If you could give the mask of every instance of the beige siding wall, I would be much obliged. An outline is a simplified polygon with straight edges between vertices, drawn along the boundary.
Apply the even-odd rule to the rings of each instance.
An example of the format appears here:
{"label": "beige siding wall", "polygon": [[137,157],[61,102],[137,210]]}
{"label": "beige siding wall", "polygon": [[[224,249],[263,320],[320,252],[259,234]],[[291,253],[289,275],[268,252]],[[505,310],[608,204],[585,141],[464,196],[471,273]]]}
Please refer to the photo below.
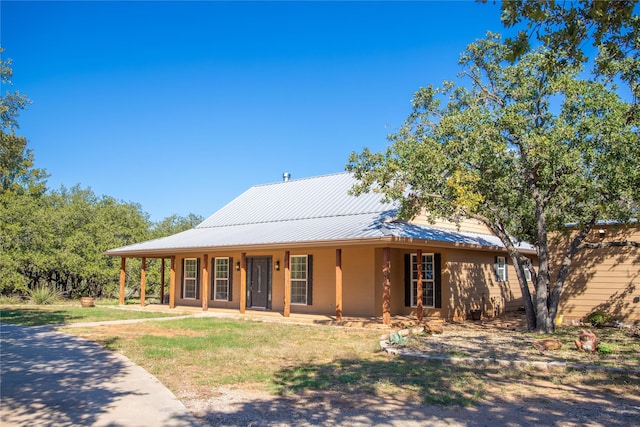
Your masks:
{"label": "beige siding wall", "polygon": [[463,251],[457,250],[448,253],[446,269],[448,273],[450,291],[447,297],[446,302],[448,317],[456,320],[465,318],[472,309],[482,309],[485,316],[492,316],[500,314],[506,311],[516,310],[523,305],[521,293],[516,274],[515,268],[507,257],[508,267],[507,281],[498,281],[495,274],[494,265],[496,256],[507,256],[503,253],[495,253],[479,251]]}
{"label": "beige siding wall", "polygon": [[[564,321],[582,319],[594,310],[603,310],[613,315],[616,319],[627,322],[640,322],[640,249],[631,247],[619,247],[602,249],[588,249],[580,251],[575,256],[571,271],[565,283],[559,308],[559,314],[564,316]],[[605,231],[604,240],[618,241],[623,240],[640,241],[640,227],[622,228],[608,226],[596,229],[588,239],[591,243],[602,240],[597,233],[601,229]],[[563,250],[568,246],[568,240],[563,240],[552,247],[553,255],[553,260],[557,265],[561,259]]]}
{"label": "beige siding wall", "polygon": [[434,223],[430,223],[425,215],[420,215],[412,220],[411,223],[444,229],[453,230],[484,234],[491,234],[490,230],[485,225],[474,219],[464,219],[459,224],[443,219],[437,219]]}

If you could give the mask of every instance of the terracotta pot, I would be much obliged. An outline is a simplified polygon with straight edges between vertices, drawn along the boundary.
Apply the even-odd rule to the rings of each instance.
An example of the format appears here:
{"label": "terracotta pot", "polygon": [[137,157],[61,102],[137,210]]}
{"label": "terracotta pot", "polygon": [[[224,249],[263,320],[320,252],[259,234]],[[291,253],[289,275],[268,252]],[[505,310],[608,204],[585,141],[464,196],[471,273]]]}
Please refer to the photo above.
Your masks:
{"label": "terracotta pot", "polygon": [[81,300],[81,306],[84,307],[93,307],[95,306],[95,302],[93,297],[82,297]]}

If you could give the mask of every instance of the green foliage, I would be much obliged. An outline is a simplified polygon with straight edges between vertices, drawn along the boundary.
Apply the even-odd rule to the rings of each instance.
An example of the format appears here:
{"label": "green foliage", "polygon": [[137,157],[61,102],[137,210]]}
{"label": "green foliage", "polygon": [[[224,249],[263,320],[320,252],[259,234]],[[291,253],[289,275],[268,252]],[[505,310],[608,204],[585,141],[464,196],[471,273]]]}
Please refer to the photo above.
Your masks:
{"label": "green foliage", "polygon": [[[506,28],[513,28],[518,31],[514,37],[506,39],[505,44],[509,49],[508,59],[513,63],[531,50],[534,45],[541,44],[553,51],[563,51],[565,62],[572,64],[588,62],[589,58],[587,51],[594,51],[597,55],[593,58],[594,74],[612,77],[617,76],[628,85],[637,100],[640,96],[640,56],[638,48],[640,43],[640,18],[635,11],[638,0],[609,0],[564,2],[532,0],[520,0],[516,1],[503,1],[501,20]],[[558,72],[563,67],[563,63],[556,63],[549,67],[549,72]],[[590,44],[593,49],[585,49]]]}
{"label": "green foliage", "polygon": [[49,305],[57,303],[60,300],[61,296],[60,292],[49,286],[43,285],[39,285],[29,290],[28,294],[32,303],[38,305]]}
{"label": "green foliage", "polygon": [[608,346],[604,344],[599,344],[597,347],[598,352],[605,355],[609,355],[613,353],[613,350]]}
{"label": "green foliage", "polygon": [[592,326],[597,327],[602,327],[608,325],[613,321],[613,317],[610,314],[603,311],[595,311],[587,315],[586,319]]}

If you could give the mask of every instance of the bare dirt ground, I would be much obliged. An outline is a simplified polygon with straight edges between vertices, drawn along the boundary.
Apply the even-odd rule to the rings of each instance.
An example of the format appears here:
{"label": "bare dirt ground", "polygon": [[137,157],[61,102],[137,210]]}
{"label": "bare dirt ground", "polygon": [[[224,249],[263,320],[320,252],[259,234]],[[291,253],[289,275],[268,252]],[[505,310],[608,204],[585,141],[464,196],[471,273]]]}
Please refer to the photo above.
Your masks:
{"label": "bare dirt ground", "polygon": [[[179,398],[203,425],[218,426],[313,426],[320,425],[343,426],[563,426],[640,426],[640,375],[625,376],[621,381],[612,380],[612,373],[606,372],[576,371],[557,382],[550,372],[502,375],[494,369],[482,371],[487,375],[485,397],[479,404],[468,407],[425,404],[409,393],[381,397],[361,394],[348,394],[332,391],[316,391],[293,395],[277,396],[245,387],[222,387],[206,398],[189,390],[181,390],[176,393]],[[413,350],[436,354],[466,354],[470,349],[464,346],[475,346],[475,350],[484,357],[508,358],[530,350],[510,345],[508,331],[521,327],[520,318],[510,318],[489,322],[447,325],[444,334]],[[537,355],[533,349],[529,353],[533,358],[544,359],[546,355]]]}

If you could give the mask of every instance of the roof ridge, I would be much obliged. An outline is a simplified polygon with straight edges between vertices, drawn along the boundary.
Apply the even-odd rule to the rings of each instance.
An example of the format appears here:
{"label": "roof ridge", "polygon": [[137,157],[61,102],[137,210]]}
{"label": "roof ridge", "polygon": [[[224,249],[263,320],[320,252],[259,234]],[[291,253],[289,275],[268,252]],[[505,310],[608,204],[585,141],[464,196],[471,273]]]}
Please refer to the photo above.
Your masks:
{"label": "roof ridge", "polygon": [[297,178],[290,179],[286,181],[276,181],[268,183],[256,184],[252,186],[252,188],[283,184],[287,183],[304,181],[305,180],[309,180],[322,178],[339,175],[350,175],[351,172],[343,171],[341,172],[327,173],[327,174],[312,176]]}

